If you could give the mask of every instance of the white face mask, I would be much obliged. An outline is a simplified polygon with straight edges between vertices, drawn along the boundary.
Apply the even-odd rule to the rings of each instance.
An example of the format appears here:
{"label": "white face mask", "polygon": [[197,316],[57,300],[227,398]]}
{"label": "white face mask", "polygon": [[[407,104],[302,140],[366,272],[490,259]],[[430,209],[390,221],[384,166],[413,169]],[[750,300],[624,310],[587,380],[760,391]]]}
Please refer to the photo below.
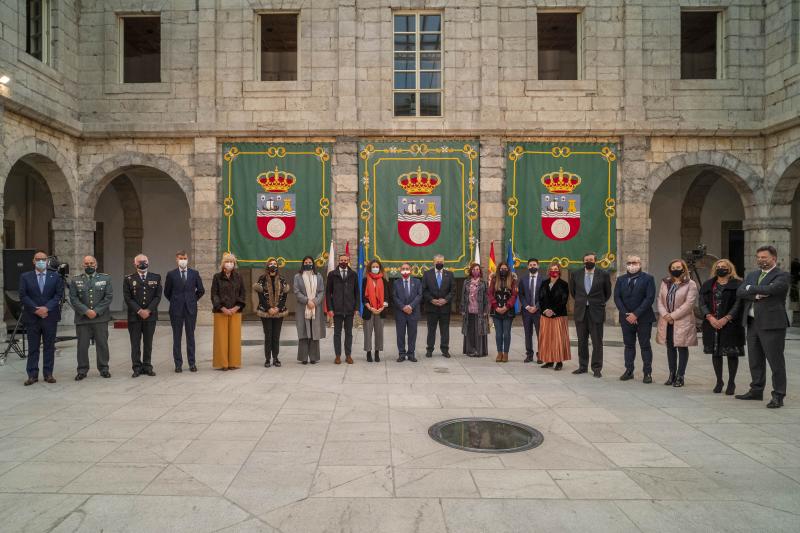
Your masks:
{"label": "white face mask", "polygon": [[185,270],[187,268],[188,264],[188,260],[186,259],[180,259],[182,260],[178,260],[178,265],[180,268]]}
{"label": "white face mask", "polygon": [[375,274],[379,274],[380,272],[380,268],[378,267],[372,267],[371,270],[372,273]]}
{"label": "white face mask", "polygon": [[632,274],[635,274],[639,272],[641,268],[640,265],[627,265],[627,271]]}
{"label": "white face mask", "polygon": [[232,271],[234,268],[234,263],[232,262],[225,262],[224,265],[224,269],[227,271]]}

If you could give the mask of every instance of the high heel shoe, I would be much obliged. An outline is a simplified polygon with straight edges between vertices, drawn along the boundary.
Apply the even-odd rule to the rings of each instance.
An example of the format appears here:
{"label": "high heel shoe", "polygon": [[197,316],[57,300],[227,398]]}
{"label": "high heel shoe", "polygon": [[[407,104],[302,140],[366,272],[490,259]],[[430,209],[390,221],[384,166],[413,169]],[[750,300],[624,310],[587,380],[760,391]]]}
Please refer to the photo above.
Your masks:
{"label": "high heel shoe", "polygon": [[562,370],[563,366],[563,363],[561,362],[557,362],[554,369],[555,371],[559,371]]}
{"label": "high heel shoe", "polygon": [[665,387],[666,386],[670,386],[674,384],[676,377],[674,372],[670,372],[668,379],[664,382]]}
{"label": "high heel shoe", "polygon": [[684,385],[684,376],[680,375],[676,376],[673,384],[673,387],[683,387]]}
{"label": "high heel shoe", "polygon": [[717,381],[716,385],[713,390],[713,393],[721,393],[722,389],[723,389],[724,383],[724,382],[720,380],[718,381]]}
{"label": "high heel shoe", "polygon": [[735,391],[735,384],[733,381],[729,381],[728,385],[726,389],[725,394],[729,396],[734,395]]}

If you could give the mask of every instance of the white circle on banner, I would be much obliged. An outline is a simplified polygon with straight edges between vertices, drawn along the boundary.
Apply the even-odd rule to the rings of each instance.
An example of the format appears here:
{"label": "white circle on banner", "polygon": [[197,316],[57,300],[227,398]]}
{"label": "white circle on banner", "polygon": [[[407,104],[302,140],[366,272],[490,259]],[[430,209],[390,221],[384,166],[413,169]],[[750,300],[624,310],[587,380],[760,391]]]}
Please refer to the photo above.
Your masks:
{"label": "white circle on banner", "polygon": [[414,223],[409,229],[409,237],[412,242],[419,245],[427,241],[430,235],[430,231],[426,225],[422,223]]}
{"label": "white circle on banner", "polygon": [[566,220],[562,219],[556,219],[551,225],[551,233],[557,238],[561,239],[565,237],[569,234],[571,229],[569,224]]}
{"label": "white circle on banner", "polygon": [[268,223],[266,227],[267,234],[275,238],[282,236],[286,230],[286,225],[281,219],[277,218],[272,218]]}

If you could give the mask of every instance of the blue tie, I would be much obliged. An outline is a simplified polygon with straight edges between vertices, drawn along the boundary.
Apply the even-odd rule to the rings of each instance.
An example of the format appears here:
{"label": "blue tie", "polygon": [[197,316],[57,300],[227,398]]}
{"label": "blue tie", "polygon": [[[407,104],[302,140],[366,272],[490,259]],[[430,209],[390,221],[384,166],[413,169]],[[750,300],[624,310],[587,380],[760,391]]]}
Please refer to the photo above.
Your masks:
{"label": "blue tie", "polygon": [[437,272],[437,284],[438,288],[441,288],[441,272]]}
{"label": "blue tie", "polygon": [[45,280],[45,273],[38,273],[38,283],[41,294],[42,293],[44,292]]}
{"label": "blue tie", "polygon": [[585,291],[587,295],[589,294],[591,289],[592,283],[592,276],[594,275],[586,273],[584,283],[585,287]]}

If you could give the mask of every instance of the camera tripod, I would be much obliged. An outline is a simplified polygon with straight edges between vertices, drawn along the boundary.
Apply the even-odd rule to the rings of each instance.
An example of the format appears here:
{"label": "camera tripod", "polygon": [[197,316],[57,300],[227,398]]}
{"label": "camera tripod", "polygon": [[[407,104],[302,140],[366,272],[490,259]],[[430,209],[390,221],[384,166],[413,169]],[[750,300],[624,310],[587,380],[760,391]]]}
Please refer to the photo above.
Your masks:
{"label": "camera tripod", "polygon": [[[22,314],[20,313],[10,337],[7,340],[7,345],[4,351],[0,356],[0,366],[4,365],[6,362],[8,354],[12,351],[18,355],[21,360],[27,358],[26,335],[21,326],[22,322]],[[20,339],[21,337],[22,346],[20,347]]]}

